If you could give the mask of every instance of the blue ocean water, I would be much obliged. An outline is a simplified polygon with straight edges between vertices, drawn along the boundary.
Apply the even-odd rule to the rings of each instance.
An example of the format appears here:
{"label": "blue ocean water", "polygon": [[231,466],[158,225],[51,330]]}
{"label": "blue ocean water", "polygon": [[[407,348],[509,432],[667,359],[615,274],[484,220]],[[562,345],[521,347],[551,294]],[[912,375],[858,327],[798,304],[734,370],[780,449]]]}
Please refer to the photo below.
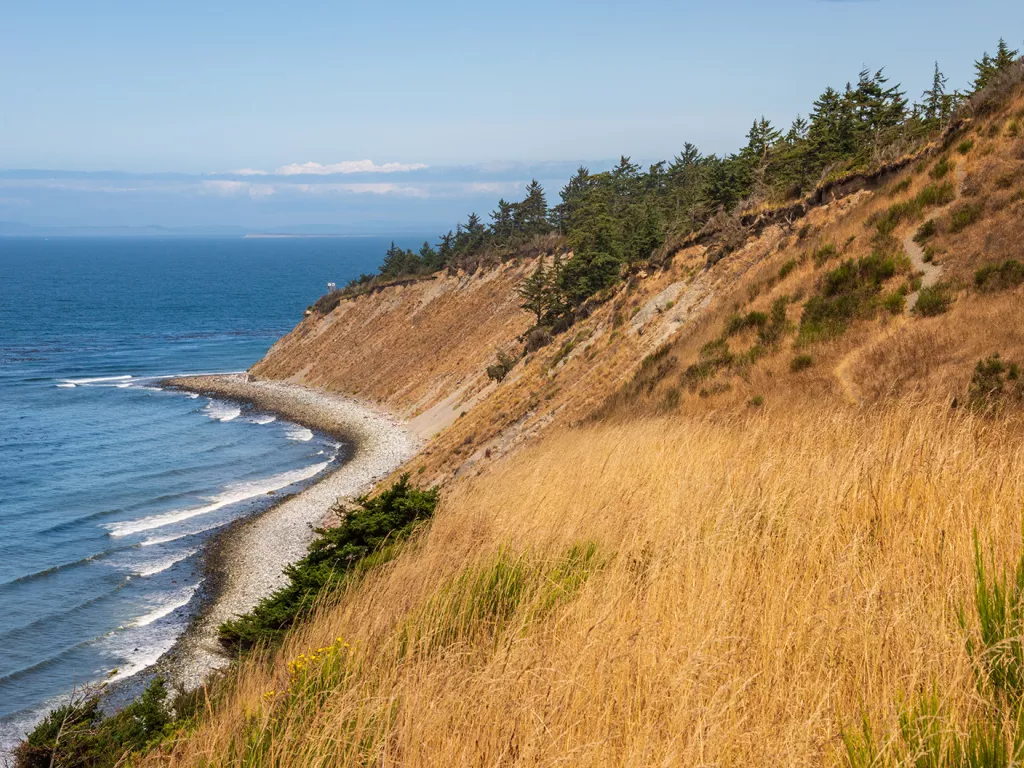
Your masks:
{"label": "blue ocean water", "polygon": [[298,489],[344,458],[344,447],[327,437],[232,403],[156,389],[153,378],[182,373],[244,371],[297,322],[330,281],[343,282],[378,265],[387,243],[379,238],[222,239],[0,239],[0,741],[7,741],[73,686],[144,669],[171,646],[189,618],[203,574],[199,559],[204,541],[229,521],[267,506],[274,494]]}

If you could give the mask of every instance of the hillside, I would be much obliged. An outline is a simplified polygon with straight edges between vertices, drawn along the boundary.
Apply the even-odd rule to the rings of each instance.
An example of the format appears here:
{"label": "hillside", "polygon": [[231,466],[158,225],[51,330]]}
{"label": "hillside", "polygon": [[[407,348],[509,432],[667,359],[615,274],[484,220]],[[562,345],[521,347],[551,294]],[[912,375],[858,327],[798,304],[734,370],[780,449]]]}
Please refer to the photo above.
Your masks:
{"label": "hillside", "polygon": [[[1012,765],[1024,755],[1023,380],[1024,353],[1024,63],[1017,61],[1004,78],[980,90],[959,117],[875,168],[848,168],[795,203],[764,198],[651,248],[648,259],[616,261],[616,280],[596,288],[547,325],[522,307],[526,282],[552,263],[601,264],[599,249],[559,240],[545,253],[456,265],[428,276],[368,281],[317,306],[250,373],[374,401],[406,419],[429,442],[404,468],[418,487],[442,486],[437,509],[317,598],[316,611],[275,645],[242,655],[234,672],[211,687],[196,713],[142,760],[149,765],[761,765]],[[552,282],[568,295],[576,282]]]}

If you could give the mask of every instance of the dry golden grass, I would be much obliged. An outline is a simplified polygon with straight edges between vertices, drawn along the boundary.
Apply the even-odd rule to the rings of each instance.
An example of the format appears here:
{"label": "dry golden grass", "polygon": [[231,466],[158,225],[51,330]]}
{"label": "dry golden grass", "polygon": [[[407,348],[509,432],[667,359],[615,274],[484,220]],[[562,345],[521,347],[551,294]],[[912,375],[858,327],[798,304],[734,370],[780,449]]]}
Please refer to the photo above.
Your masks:
{"label": "dry golden grass", "polygon": [[[474,479],[451,486],[428,533],[412,548],[294,633],[274,658],[243,663],[229,692],[192,734],[148,764],[286,766],[630,765],[817,765],[841,761],[840,733],[866,713],[881,734],[894,725],[902,701],[935,687],[955,729],[979,706],[956,609],[972,597],[972,530],[1005,562],[1019,551],[1024,493],[1024,446],[1019,429],[916,400],[882,410],[816,406],[744,416],[648,420],[559,431]],[[288,662],[316,648],[328,648],[301,670],[289,672]]]}

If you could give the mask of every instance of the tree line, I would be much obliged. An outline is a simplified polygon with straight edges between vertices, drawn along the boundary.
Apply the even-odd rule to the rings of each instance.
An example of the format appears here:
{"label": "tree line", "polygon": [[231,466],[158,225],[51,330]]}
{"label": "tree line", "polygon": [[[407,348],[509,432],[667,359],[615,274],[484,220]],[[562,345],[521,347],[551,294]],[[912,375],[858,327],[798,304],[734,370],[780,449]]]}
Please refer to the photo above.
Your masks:
{"label": "tree line", "polygon": [[[931,85],[913,104],[899,83],[891,83],[884,70],[864,69],[842,89],[828,87],[813,103],[807,117],[798,115],[784,131],[763,116],[753,121],[742,148],[730,154],[704,154],[690,142],[672,160],[651,164],[645,169],[623,156],[614,168],[597,174],[581,166],[561,190],[559,202],[549,208],[542,184],[533,179],[519,202],[499,200],[487,223],[475,212],[433,244],[425,242],[418,252],[390,245],[377,275],[362,275],[349,285],[354,287],[465,266],[487,254],[502,258],[518,256],[541,236],[557,236],[563,253],[572,252],[573,257],[542,268],[525,286],[524,306],[537,314],[538,323],[565,315],[591,296],[619,281],[624,267],[645,262],[670,239],[683,237],[703,227],[712,217],[802,198],[824,180],[874,168],[907,152],[947,126],[959,105],[1016,62],[1019,54],[1000,39],[994,56],[986,53],[975,64],[975,78],[968,91],[947,90],[947,79],[936,62]],[[546,299],[539,298],[542,281]]]}

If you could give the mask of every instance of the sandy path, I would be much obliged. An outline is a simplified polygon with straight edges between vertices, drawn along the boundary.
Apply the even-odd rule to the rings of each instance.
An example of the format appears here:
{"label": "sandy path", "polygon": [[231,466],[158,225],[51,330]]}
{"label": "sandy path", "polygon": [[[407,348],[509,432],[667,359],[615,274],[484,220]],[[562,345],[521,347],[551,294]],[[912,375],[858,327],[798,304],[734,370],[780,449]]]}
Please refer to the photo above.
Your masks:
{"label": "sandy path", "polygon": [[[941,266],[936,264],[925,261],[923,247],[914,240],[916,229],[904,235],[902,243],[905,251],[908,255],[915,271],[921,274],[921,288],[908,296],[906,303],[906,312],[910,313],[916,304],[922,289],[934,286],[938,281],[942,271]],[[965,174],[963,159],[955,165],[954,171],[956,182],[956,196],[952,202],[934,212],[922,224],[936,219],[954,202],[961,197]]]}
{"label": "sandy path", "polygon": [[308,427],[331,434],[355,445],[350,459],[313,486],[231,530],[219,548],[219,564],[224,574],[221,587],[202,618],[180,641],[169,667],[177,682],[188,687],[198,686],[209,672],[230,662],[217,641],[217,627],[225,620],[251,609],[260,599],[285,583],[283,567],[303,557],[313,536],[313,527],[319,525],[339,498],[355,496],[368,490],[374,482],[392,473],[415,453],[419,442],[398,420],[369,406],[341,396],[281,382],[250,379],[243,375],[188,377],[164,382],[173,387],[251,403]]}

